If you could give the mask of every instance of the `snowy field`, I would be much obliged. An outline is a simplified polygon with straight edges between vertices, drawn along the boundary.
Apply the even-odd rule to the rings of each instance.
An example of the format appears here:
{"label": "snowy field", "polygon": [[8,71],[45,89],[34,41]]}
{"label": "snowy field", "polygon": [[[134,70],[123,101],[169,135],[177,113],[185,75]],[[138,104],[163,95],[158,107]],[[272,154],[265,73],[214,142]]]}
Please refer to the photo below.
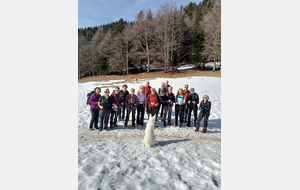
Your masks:
{"label": "snowy field", "polygon": [[[108,131],[103,131],[98,134],[98,131],[91,131],[88,129],[91,116],[89,108],[86,104],[86,94],[92,90],[97,86],[101,87],[102,93],[107,86],[111,92],[114,86],[122,87],[124,80],[114,80],[103,82],[99,82],[78,83],[78,189],[91,189],[95,190],[114,189],[125,189],[130,190],[141,189],[179,189],[221,189],[221,78],[209,77],[188,77],[175,79],[167,78],[157,78],[149,81],[151,87],[159,88],[161,83],[168,79],[170,85],[175,89],[172,91],[176,94],[178,89],[184,87],[184,84],[189,84],[189,88],[194,87],[200,98],[205,94],[209,95],[212,104],[211,113],[208,123],[208,130],[206,134],[194,131],[194,127],[186,128],[187,123],[184,123],[182,128],[172,126],[168,127],[163,127],[162,121],[157,121],[155,125],[164,129],[155,129],[156,143],[155,148],[160,152],[151,152],[141,144],[144,134],[145,125],[134,128],[123,128],[123,123],[118,121],[118,128]],[[146,80],[142,80],[134,81],[133,79],[131,83],[127,82],[128,87],[137,89],[141,85],[145,85]],[[174,108],[173,106],[172,119],[171,121],[174,125]],[[203,119],[200,126],[200,130],[202,130],[203,124]],[[146,115],[143,123],[147,122]],[[193,119],[191,124],[193,127]],[[129,127],[131,123],[129,120]]]}

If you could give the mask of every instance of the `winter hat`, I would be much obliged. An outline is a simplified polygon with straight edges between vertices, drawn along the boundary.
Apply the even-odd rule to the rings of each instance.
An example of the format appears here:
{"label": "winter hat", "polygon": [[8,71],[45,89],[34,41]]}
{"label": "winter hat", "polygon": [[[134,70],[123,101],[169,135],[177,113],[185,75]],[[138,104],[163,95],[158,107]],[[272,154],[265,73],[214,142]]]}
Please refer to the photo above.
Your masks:
{"label": "winter hat", "polygon": [[209,100],[209,96],[207,95],[205,95],[201,98],[204,99],[204,97],[207,97],[207,100]]}
{"label": "winter hat", "polygon": [[190,91],[195,91],[195,89],[194,88],[190,88]]}

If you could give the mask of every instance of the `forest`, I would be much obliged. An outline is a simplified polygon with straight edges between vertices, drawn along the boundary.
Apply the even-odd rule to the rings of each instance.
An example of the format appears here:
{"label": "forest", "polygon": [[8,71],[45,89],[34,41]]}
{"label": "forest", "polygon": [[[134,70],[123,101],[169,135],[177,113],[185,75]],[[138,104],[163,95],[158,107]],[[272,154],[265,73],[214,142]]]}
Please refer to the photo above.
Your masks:
{"label": "forest", "polygon": [[137,12],[135,21],[129,22],[121,18],[118,21],[93,27],[82,28],[78,28],[78,79],[87,76],[118,74],[124,74],[144,72],[149,72],[152,70],[163,70],[166,72],[173,72],[177,67],[186,63],[198,65],[201,70],[200,63],[213,62],[221,62],[221,0],[203,0],[198,3],[190,2],[187,6],[181,5],[178,10],[176,3],[172,0],[160,5],[159,9],[154,13],[150,10],[144,9]]}

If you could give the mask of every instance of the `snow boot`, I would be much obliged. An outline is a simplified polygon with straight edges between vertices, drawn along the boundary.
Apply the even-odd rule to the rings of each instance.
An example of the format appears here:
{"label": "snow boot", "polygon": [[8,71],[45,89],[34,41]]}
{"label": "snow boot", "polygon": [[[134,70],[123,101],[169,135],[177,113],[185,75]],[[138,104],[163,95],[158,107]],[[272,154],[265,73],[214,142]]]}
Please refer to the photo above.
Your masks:
{"label": "snow boot", "polygon": [[204,127],[201,132],[204,133],[206,133],[207,129],[207,127]]}
{"label": "snow boot", "polygon": [[94,123],[94,129],[99,130],[98,125],[98,123]]}

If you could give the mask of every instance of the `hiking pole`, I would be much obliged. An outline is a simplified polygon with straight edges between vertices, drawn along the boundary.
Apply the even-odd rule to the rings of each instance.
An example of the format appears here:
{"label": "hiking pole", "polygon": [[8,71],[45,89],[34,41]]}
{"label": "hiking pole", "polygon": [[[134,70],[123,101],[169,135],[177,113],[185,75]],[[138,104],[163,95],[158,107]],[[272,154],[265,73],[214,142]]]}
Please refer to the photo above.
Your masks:
{"label": "hiking pole", "polygon": [[195,112],[193,108],[192,112],[193,110],[193,117],[191,122],[191,126],[193,122],[195,126],[194,120],[195,116]]}
{"label": "hiking pole", "polygon": [[100,109],[100,118],[99,127],[98,134],[99,134],[101,122],[102,116],[102,109]]}
{"label": "hiking pole", "polygon": [[118,107],[116,110],[116,114],[117,124],[117,131],[118,129]]}

